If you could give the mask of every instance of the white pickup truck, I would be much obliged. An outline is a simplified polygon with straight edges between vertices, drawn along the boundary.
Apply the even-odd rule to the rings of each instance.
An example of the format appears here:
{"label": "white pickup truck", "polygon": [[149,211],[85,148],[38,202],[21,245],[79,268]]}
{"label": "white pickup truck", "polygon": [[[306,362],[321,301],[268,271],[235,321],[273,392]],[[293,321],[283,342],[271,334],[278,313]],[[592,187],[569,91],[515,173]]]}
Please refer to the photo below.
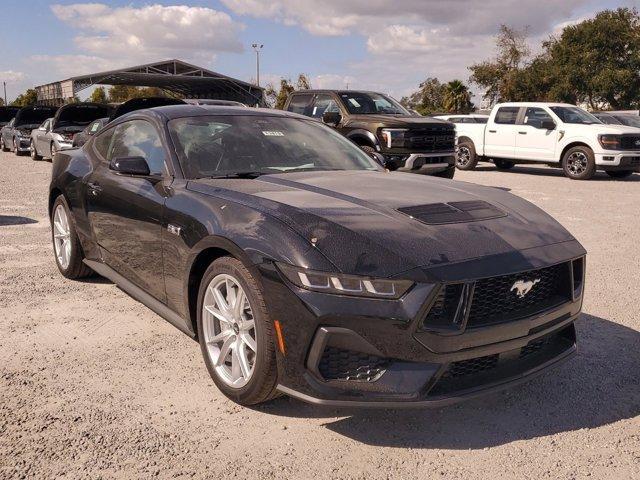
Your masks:
{"label": "white pickup truck", "polygon": [[518,163],[539,163],[562,167],[566,176],[573,179],[590,179],[597,169],[606,171],[611,177],[622,178],[640,170],[640,129],[621,125],[605,125],[594,116],[582,109],[573,105],[556,103],[501,103],[494,107],[486,124],[461,123],[456,125],[457,135],[457,147],[456,166],[462,170],[471,170],[481,161],[493,161],[498,169],[506,170]]}

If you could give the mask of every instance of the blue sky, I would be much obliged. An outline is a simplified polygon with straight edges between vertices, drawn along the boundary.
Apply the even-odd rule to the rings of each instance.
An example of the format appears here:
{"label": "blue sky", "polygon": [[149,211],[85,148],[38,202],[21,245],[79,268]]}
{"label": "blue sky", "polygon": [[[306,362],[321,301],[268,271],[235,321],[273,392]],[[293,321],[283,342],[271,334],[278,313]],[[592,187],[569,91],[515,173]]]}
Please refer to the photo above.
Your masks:
{"label": "blue sky", "polygon": [[598,10],[620,6],[638,6],[639,1],[542,0],[277,0],[161,1],[157,2],[115,1],[92,3],[34,0],[3,0],[0,24],[0,82],[6,79],[9,101],[28,87],[80,74],[176,57],[245,80],[255,79],[255,57],[250,47],[254,41],[265,44],[261,57],[261,83],[275,82],[282,76],[294,79],[301,71],[310,76],[314,87],[366,88],[384,91],[398,97],[410,92],[427,76],[438,76],[441,80],[468,79],[468,64],[490,57],[493,52],[493,37],[500,23],[529,28],[532,46],[567,24],[588,17]]}

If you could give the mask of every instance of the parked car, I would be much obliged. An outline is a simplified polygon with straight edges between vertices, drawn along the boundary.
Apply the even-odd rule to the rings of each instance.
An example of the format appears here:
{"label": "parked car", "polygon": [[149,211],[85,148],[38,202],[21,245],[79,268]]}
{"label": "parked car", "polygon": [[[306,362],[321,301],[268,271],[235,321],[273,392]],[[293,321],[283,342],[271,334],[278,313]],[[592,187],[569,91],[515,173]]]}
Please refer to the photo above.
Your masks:
{"label": "parked car", "polygon": [[39,160],[45,157],[54,158],[56,151],[72,148],[74,136],[82,131],[90,124],[99,118],[109,115],[111,109],[107,105],[95,103],[72,103],[60,107],[53,118],[48,119],[31,132],[30,153],[33,160]]}
{"label": "parked car", "polygon": [[39,126],[44,120],[55,115],[57,107],[35,105],[21,108],[16,114],[13,120],[0,130],[0,149],[6,151],[11,149],[17,156],[30,151],[31,131]]}
{"label": "parked car", "polygon": [[80,149],[61,151],[54,158],[48,206],[56,264],[63,277],[79,278],[97,271],[200,343],[204,361],[216,385],[229,399],[244,405],[260,403],[282,393],[314,403],[341,406],[442,405],[517,383],[567,359],[576,351],[574,322],[581,310],[585,268],[583,247],[558,223],[534,205],[503,190],[424,176],[388,172],[346,138],[321,123],[295,114],[273,110],[177,105],[135,111],[112,121]]}
{"label": "parked car", "polygon": [[457,167],[463,170],[471,170],[481,161],[493,160],[498,169],[506,170],[511,168],[517,163],[539,163],[562,167],[565,174],[568,178],[583,180],[591,178],[597,170],[603,170],[612,177],[619,178],[626,177],[640,169],[640,132],[635,128],[619,125],[605,125],[593,115],[574,105],[555,103],[504,103],[494,106],[487,125],[459,124],[457,128],[458,141]]}
{"label": "parked car", "polygon": [[8,106],[0,106],[0,129],[6,125],[14,118],[16,114],[20,109],[20,107]]}
{"label": "parked car", "polygon": [[615,113],[601,112],[595,112],[594,114],[602,123],[616,125],[624,125],[637,128],[640,128],[640,117],[636,115]]}
{"label": "parked car", "polygon": [[320,120],[353,141],[368,153],[380,153],[388,169],[413,173],[428,174],[450,178],[455,175],[455,127],[450,123],[435,119],[414,115],[389,96],[374,92],[325,90],[304,90],[290,94],[285,105],[285,110]]}
{"label": "parked car", "polygon": [[212,99],[183,99],[186,103],[194,105],[202,105],[223,106],[227,106],[248,107],[243,103],[239,102],[230,100]]}
{"label": "parked car", "polygon": [[452,115],[437,115],[433,117],[439,119],[451,122],[456,124],[461,123],[482,124],[486,124],[489,118],[489,115],[479,114],[473,114],[461,115],[456,114]]}
{"label": "parked car", "polygon": [[90,137],[94,135],[107,123],[109,119],[108,117],[104,117],[93,121],[83,130],[75,135],[73,139],[72,145],[74,148],[83,146]]}

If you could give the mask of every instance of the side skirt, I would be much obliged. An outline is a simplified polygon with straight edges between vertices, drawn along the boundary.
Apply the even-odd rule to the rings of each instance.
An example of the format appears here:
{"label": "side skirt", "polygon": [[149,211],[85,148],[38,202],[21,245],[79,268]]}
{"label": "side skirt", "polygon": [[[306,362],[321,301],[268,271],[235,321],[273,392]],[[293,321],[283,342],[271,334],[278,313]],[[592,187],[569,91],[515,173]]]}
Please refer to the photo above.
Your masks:
{"label": "side skirt", "polygon": [[165,305],[131,282],[108,266],[100,262],[84,259],[83,262],[100,275],[110,280],[133,298],[143,304],[177,328],[192,338],[195,338],[195,334],[186,320]]}

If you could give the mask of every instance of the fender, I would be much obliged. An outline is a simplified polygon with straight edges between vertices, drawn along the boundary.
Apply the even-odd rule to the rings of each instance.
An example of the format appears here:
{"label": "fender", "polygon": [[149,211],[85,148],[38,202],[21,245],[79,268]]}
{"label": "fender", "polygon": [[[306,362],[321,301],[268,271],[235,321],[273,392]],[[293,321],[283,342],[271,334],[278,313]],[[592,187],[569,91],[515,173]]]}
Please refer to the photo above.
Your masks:
{"label": "fender", "polygon": [[556,161],[561,162],[562,160],[562,154],[568,145],[575,143],[580,143],[585,144],[591,148],[595,152],[601,149],[599,145],[594,145],[593,138],[589,138],[581,135],[573,135],[565,133],[565,135],[558,141],[557,145],[556,156],[555,155]]}

